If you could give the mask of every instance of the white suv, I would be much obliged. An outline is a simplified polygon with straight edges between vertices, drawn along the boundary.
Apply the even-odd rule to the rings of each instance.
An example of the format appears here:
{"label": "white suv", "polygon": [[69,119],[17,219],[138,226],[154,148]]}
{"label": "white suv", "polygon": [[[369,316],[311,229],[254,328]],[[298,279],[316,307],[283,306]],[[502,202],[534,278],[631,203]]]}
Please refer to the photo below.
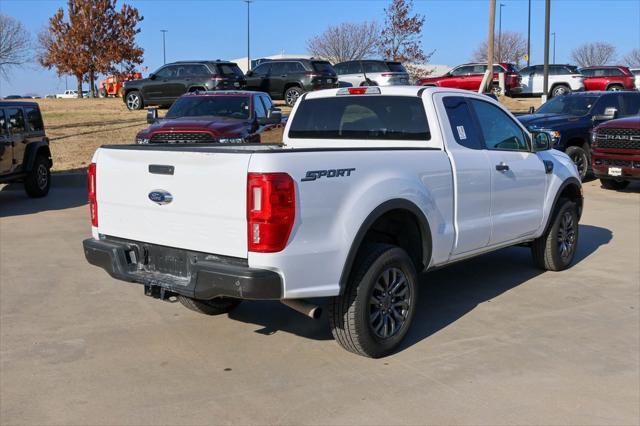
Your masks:
{"label": "white suv", "polygon": [[[584,91],[583,77],[579,72],[575,66],[567,65],[549,65],[549,79],[548,84],[550,97],[558,96],[577,91]],[[544,65],[533,65],[520,70],[522,90],[521,94],[543,95]]]}
{"label": "white suv", "polygon": [[639,90],[640,92],[640,68],[630,68],[630,71],[633,73],[634,77],[634,82],[636,90]]}
{"label": "white suv", "polygon": [[362,86],[385,86],[410,85],[410,77],[406,70],[400,62],[377,60],[356,60],[339,63],[333,66],[336,72],[340,83],[350,85],[355,87]]}

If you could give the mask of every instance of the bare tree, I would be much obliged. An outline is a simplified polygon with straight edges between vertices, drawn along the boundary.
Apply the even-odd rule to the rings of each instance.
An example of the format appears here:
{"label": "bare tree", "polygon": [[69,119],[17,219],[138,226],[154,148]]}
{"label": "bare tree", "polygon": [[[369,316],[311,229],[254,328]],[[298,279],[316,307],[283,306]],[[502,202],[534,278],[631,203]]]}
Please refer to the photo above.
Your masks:
{"label": "bare tree", "polygon": [[616,52],[615,46],[609,43],[603,42],[593,42],[584,44],[573,50],[571,56],[574,62],[576,63],[581,67],[604,65],[611,63],[615,60]]}
{"label": "bare tree", "polygon": [[640,67],[640,49],[636,48],[632,50],[623,58],[625,64],[630,67]]}
{"label": "bare tree", "polygon": [[362,59],[376,52],[376,44],[380,34],[379,28],[376,22],[372,22],[354,23],[343,23],[336,26],[329,26],[322,34],[314,36],[307,41],[307,49],[313,56],[325,58],[333,63]]}
{"label": "bare tree", "polygon": [[[513,63],[519,66],[525,57],[527,50],[527,45],[525,37],[520,33],[509,31],[503,31],[500,36],[495,37],[495,43],[500,46],[500,50],[494,50],[494,63]],[[487,62],[487,41],[485,40],[474,50],[472,58],[473,61],[482,62]]]}
{"label": "bare tree", "polygon": [[9,68],[23,65],[30,60],[31,40],[30,35],[21,23],[12,17],[0,13],[0,77],[8,79]]}
{"label": "bare tree", "polygon": [[402,62],[413,79],[418,78],[424,74],[424,70],[420,65],[427,63],[434,52],[426,53],[422,50],[421,40],[422,28],[426,19],[424,15],[416,14],[411,14],[413,7],[413,0],[392,0],[388,8],[385,8],[385,22],[378,45],[380,53],[387,59]]}

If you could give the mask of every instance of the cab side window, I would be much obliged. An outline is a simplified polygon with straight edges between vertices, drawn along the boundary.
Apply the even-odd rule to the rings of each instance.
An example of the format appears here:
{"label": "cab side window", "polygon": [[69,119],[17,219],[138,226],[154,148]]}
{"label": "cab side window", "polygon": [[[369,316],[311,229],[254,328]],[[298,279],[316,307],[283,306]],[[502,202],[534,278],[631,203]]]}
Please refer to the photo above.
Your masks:
{"label": "cab side window", "polygon": [[517,123],[498,107],[490,103],[476,99],[467,100],[472,104],[483,136],[486,148],[490,150],[517,151],[529,151],[529,147],[523,131]]}
{"label": "cab side window", "polygon": [[622,100],[624,104],[624,116],[640,115],[640,94],[636,93],[622,93]]}
{"label": "cab side window", "polygon": [[266,110],[269,110],[273,108],[273,104],[271,100],[268,96],[264,95],[259,95],[259,97],[262,101]]}
{"label": "cab side window", "polygon": [[44,129],[43,121],[39,110],[35,108],[31,107],[25,107],[25,111],[30,130],[33,131],[43,131]]}
{"label": "cab side window", "polygon": [[155,73],[157,77],[164,78],[169,78],[174,77],[174,71],[171,66],[167,66],[167,67],[162,68]]}
{"label": "cab side window", "polygon": [[358,74],[362,72],[361,66],[361,62],[359,61],[353,61],[348,63],[347,70],[346,74]]}
{"label": "cab side window", "polygon": [[452,97],[445,97],[443,101],[453,134],[457,143],[466,148],[478,150],[482,149],[481,142],[472,115],[471,111],[464,97]]}
{"label": "cab side window", "polygon": [[10,108],[12,109],[7,109],[7,115],[9,127],[12,133],[25,133],[25,122],[24,115],[22,109],[14,108]]}
{"label": "cab side window", "polygon": [[267,115],[266,110],[259,96],[254,96],[253,100],[255,113],[257,118],[265,118]]}
{"label": "cab side window", "polygon": [[347,67],[347,63],[343,63],[335,65],[334,64],[334,68],[337,74],[339,75],[346,74]]}
{"label": "cab side window", "polygon": [[600,115],[604,114],[607,108],[614,108],[618,111],[618,115],[623,113],[620,103],[621,96],[617,94],[612,94],[610,95],[605,95],[600,98],[597,102],[593,110],[593,115]]}
{"label": "cab side window", "polygon": [[271,65],[270,63],[265,63],[260,65],[253,70],[253,74],[257,76],[264,76],[268,75],[270,71]]}

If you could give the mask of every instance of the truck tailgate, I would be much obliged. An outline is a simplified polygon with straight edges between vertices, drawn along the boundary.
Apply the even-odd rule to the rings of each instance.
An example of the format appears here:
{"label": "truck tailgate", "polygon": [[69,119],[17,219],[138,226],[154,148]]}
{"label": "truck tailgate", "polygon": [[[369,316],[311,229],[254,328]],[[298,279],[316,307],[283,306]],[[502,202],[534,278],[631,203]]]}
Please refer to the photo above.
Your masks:
{"label": "truck tailgate", "polygon": [[[162,151],[102,148],[97,152],[96,159],[98,218],[98,230],[100,234],[172,247],[242,258],[247,258],[246,195],[247,171],[251,153],[237,153],[174,151]],[[150,192],[170,193],[172,199],[170,203],[160,204],[151,200]],[[150,172],[150,166],[173,166],[173,174],[162,173],[163,167],[155,173]]]}

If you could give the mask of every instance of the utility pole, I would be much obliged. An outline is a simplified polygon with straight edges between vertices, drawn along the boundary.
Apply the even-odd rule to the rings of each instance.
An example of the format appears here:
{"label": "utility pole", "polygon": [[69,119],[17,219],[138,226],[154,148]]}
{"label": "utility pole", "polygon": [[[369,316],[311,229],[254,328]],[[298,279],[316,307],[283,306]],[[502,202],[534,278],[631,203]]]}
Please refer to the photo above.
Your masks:
{"label": "utility pole", "polygon": [[165,35],[168,30],[161,29],[163,30],[160,30],[162,34],[163,52],[163,64],[166,64],[166,56],[165,39]]}
{"label": "utility pole", "polygon": [[553,62],[551,63],[555,64],[556,62],[556,33],[554,32],[552,33],[553,39]]}
{"label": "utility pole", "polygon": [[548,94],[548,86],[549,64],[549,46],[550,24],[550,0],[545,0],[545,28],[544,51],[544,66],[543,70],[544,74],[543,83],[543,94],[542,99],[543,103],[546,102]]}
{"label": "utility pole", "polygon": [[247,5],[247,71],[251,70],[250,48],[250,4],[254,1],[252,0],[243,0]]}
{"label": "utility pole", "polygon": [[495,29],[495,18],[496,0],[489,0],[489,17],[488,40],[487,47],[488,45],[487,60],[487,69],[486,71],[479,89],[479,93],[485,92],[491,85],[493,78],[494,47]]}
{"label": "utility pole", "polygon": [[501,47],[501,34],[502,8],[506,5],[501,3],[500,2],[499,9],[499,25],[498,46],[498,51],[497,58],[499,62],[503,62]]}
{"label": "utility pole", "polygon": [[527,67],[530,66],[530,47],[531,27],[531,0],[528,0],[528,25],[527,46]]}

